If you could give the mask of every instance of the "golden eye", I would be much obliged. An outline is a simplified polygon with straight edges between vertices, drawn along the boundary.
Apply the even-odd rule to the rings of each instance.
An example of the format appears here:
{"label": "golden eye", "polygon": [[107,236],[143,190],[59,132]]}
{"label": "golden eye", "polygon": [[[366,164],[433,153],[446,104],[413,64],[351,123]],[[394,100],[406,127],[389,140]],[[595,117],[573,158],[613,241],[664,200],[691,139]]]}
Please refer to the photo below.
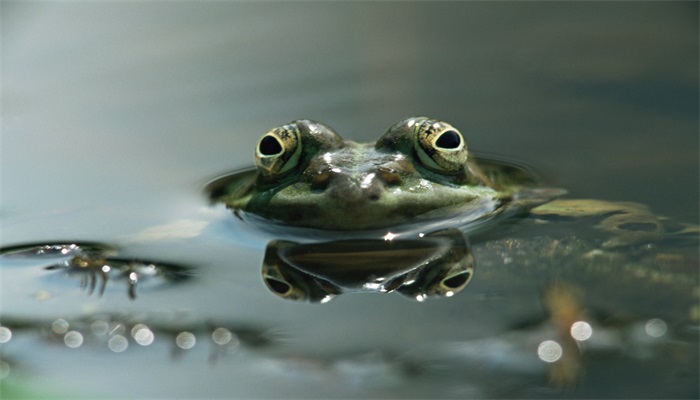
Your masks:
{"label": "golden eye", "polygon": [[463,172],[468,158],[467,146],[460,132],[449,124],[439,121],[427,119],[416,120],[413,126],[415,134],[414,148],[422,164],[429,169],[437,172],[454,175]]}
{"label": "golden eye", "polygon": [[261,173],[266,176],[271,176],[283,174],[295,167],[298,163],[302,145],[299,127],[295,124],[289,124],[271,130],[261,137],[257,145],[255,156],[256,166]]}

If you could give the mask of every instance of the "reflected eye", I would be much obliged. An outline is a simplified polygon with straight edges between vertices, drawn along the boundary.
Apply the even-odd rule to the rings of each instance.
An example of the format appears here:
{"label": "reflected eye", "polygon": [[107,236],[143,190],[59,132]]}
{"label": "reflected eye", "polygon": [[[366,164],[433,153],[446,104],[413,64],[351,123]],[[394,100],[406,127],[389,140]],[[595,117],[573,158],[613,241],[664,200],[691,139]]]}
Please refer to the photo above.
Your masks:
{"label": "reflected eye", "polygon": [[468,156],[466,144],[461,134],[453,127],[446,123],[434,120],[427,119],[415,120],[414,129],[416,136],[414,147],[421,162],[427,168],[436,172],[453,175],[463,172]]}
{"label": "reflected eye", "polygon": [[289,124],[271,130],[264,135],[257,144],[255,158],[257,168],[264,176],[271,176],[283,174],[295,167],[298,163],[301,150],[301,140],[299,128],[296,124]]}
{"label": "reflected eye", "polygon": [[456,274],[447,277],[441,281],[441,285],[444,290],[449,291],[458,291],[464,288],[467,284],[471,278],[471,271],[461,271]]}

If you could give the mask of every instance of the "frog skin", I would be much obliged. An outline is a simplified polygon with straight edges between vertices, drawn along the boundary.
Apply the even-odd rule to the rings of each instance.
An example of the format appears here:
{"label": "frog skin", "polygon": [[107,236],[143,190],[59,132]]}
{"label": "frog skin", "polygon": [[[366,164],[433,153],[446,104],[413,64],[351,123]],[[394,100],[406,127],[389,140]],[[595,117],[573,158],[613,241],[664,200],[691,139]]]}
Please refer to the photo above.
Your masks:
{"label": "frog skin", "polygon": [[255,148],[256,173],[242,175],[212,197],[235,211],[253,215],[285,225],[335,231],[360,231],[442,220],[465,221],[484,220],[500,213],[517,200],[521,203],[526,198],[535,203],[549,198],[547,191],[523,190],[522,186],[500,184],[469,154],[463,135],[450,124],[423,117],[415,117],[396,123],[374,143],[359,143],[344,140],[327,125],[307,120],[298,120],[270,131],[263,135]]}
{"label": "frog skin", "polygon": [[[262,136],[255,149],[256,172],[237,175],[227,181],[226,186],[213,191],[212,200],[225,204],[238,215],[261,217],[264,223],[276,222],[288,227],[304,227],[330,231],[363,231],[390,227],[394,233],[403,225],[412,224],[425,231],[437,228],[469,226],[470,223],[487,221],[507,210],[527,210],[530,215],[543,221],[597,218],[595,228],[613,237],[605,242],[604,247],[619,247],[660,240],[666,234],[664,219],[653,215],[647,207],[636,203],[583,199],[552,199],[564,193],[561,189],[538,188],[527,178],[511,176],[523,171],[504,173],[505,164],[491,164],[475,157],[469,152],[463,135],[451,124],[426,117],[412,117],[394,124],[374,143],[359,143],[344,140],[331,128],[321,123],[308,120],[298,120],[269,131]],[[443,225],[429,224],[441,220]]]}

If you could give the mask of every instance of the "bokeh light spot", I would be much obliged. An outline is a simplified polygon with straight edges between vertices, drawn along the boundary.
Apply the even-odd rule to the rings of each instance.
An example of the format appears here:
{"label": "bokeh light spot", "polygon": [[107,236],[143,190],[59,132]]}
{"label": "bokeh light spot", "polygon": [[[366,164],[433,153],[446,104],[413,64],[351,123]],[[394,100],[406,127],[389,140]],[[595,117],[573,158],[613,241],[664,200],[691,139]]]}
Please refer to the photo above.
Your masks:
{"label": "bokeh light spot", "polygon": [[62,319],[57,319],[52,323],[51,327],[52,331],[58,334],[63,334],[67,333],[69,328],[69,324],[66,320]]}
{"label": "bokeh light spot", "polygon": [[176,345],[183,349],[189,349],[193,347],[196,343],[196,337],[192,333],[184,331],[178,334],[176,338]]}
{"label": "bokeh light spot", "polygon": [[10,341],[12,337],[12,333],[10,329],[6,327],[0,326],[0,343],[6,343]]}
{"label": "bokeh light spot", "polygon": [[537,352],[538,356],[542,361],[546,362],[551,363],[555,362],[561,358],[563,351],[561,345],[555,341],[551,340],[548,340],[541,343],[538,347]]}
{"label": "bokeh light spot", "polygon": [[224,345],[230,342],[233,336],[231,332],[228,329],[221,327],[215,329],[212,333],[212,338],[213,342],[219,345]]}
{"label": "bokeh light spot", "polygon": [[1,380],[9,376],[10,372],[10,364],[6,362],[0,360],[0,380]]}
{"label": "bokeh light spot", "polygon": [[142,324],[137,324],[132,328],[131,333],[134,339],[138,344],[143,346],[147,346],[153,343],[154,339],[154,334],[146,325]]}
{"label": "bokeh light spot", "polygon": [[661,319],[655,318],[647,321],[645,325],[645,330],[648,335],[652,337],[658,338],[665,335],[667,331],[667,326],[666,322]]}
{"label": "bokeh light spot", "polygon": [[128,342],[127,338],[121,335],[114,335],[109,339],[108,344],[109,349],[115,353],[119,353],[125,351],[128,347]]}
{"label": "bokeh light spot", "polygon": [[67,333],[66,333],[64,337],[64,341],[65,345],[71,348],[76,348],[80,347],[83,343],[83,336],[80,332],[76,331],[71,331]]}
{"label": "bokeh light spot", "polygon": [[578,321],[573,323],[570,329],[570,333],[573,338],[579,341],[583,341],[588,340],[592,336],[593,330],[590,324],[584,321]]}

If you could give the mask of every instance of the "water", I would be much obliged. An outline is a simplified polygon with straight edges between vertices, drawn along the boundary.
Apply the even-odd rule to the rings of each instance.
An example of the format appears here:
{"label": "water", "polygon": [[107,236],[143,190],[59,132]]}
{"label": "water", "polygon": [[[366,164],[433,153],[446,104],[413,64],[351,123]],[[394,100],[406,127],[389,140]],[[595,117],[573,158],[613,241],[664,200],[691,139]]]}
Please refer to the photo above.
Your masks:
{"label": "water", "polygon": [[[225,172],[251,166],[254,143],[268,129],[298,118],[313,118],[331,125],[347,139],[372,141],[394,122],[410,115],[426,115],[448,121],[464,132],[470,148],[485,154],[497,154],[533,165],[552,186],[566,187],[571,196],[633,201],[650,205],[655,212],[686,223],[698,221],[698,10],[695,2],[571,3],[270,3],[224,2],[200,3],[40,3],[2,2],[2,246],[72,240],[116,245],[120,256],[194,267],[194,278],[179,285],[144,285],[130,301],[125,282],[111,281],[102,297],[85,293],[78,278],[43,270],[41,261],[3,259],[0,313],[3,325],[19,326],[1,349],[0,377],[6,397],[41,388],[43,395],[103,397],[332,397],[562,397],[697,397],[697,359],[677,355],[697,352],[697,321],[689,326],[687,309],[675,306],[672,290],[626,280],[608,271],[581,278],[593,306],[631,312],[631,324],[604,328],[613,349],[617,334],[635,338],[630,352],[585,352],[585,375],[579,385],[562,391],[547,384],[548,365],[536,357],[537,346],[552,328],[519,329],[516,324],[542,315],[541,290],[547,284],[540,269],[525,265],[522,274],[502,271],[498,265],[514,265],[499,245],[474,244],[478,268],[471,285],[453,298],[419,304],[395,294],[346,295],[320,306],[279,300],[264,288],[259,270],[266,239],[237,228],[227,211],[207,204],[205,183]],[[63,317],[84,339],[75,349],[67,346],[67,332],[55,333],[50,326]],[[125,326],[146,323],[155,335],[152,345],[140,346]],[[645,330],[646,323],[663,312],[669,331],[657,342]],[[212,333],[223,326],[237,338],[224,344],[212,343]],[[626,296],[605,298],[622,283],[637,290]],[[651,304],[649,313],[640,311],[639,299]],[[118,353],[120,338],[127,338],[128,348]],[[691,246],[681,257],[698,252]]]}

